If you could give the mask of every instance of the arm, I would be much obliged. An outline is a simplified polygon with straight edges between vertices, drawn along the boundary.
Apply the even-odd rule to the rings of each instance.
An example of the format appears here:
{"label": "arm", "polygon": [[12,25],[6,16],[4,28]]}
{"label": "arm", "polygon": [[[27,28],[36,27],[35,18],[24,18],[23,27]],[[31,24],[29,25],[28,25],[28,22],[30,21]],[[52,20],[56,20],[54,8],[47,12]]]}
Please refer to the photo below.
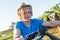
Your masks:
{"label": "arm", "polygon": [[21,34],[19,29],[15,29],[15,37],[20,35]]}
{"label": "arm", "polygon": [[45,21],[43,24],[43,26],[48,26],[53,27],[60,26],[60,21]]}
{"label": "arm", "polygon": [[23,39],[20,34],[21,34],[20,30],[19,29],[15,29],[14,36],[14,40],[23,40]]}

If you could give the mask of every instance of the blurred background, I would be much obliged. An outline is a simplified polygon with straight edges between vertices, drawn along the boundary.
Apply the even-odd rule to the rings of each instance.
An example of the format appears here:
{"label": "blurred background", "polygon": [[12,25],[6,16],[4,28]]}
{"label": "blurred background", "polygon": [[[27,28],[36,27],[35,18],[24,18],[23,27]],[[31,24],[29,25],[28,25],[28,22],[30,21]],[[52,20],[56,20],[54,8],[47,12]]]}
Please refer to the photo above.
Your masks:
{"label": "blurred background", "polygon": [[[51,0],[37,0],[39,1],[35,0],[37,1],[33,0],[0,0],[0,40],[13,40],[13,31],[15,26],[15,22],[19,21],[17,14],[17,10],[22,2],[25,2],[27,4],[31,4],[33,9],[32,12],[33,10],[33,14],[32,18],[36,18],[41,20],[48,21],[60,20],[60,0],[53,0],[55,1]],[[47,31],[54,35],[60,38],[60,27],[59,26],[56,28],[46,28],[49,30]],[[42,39],[47,40],[52,40],[50,39],[46,36]],[[46,37],[46,38],[45,39],[45,37]]]}

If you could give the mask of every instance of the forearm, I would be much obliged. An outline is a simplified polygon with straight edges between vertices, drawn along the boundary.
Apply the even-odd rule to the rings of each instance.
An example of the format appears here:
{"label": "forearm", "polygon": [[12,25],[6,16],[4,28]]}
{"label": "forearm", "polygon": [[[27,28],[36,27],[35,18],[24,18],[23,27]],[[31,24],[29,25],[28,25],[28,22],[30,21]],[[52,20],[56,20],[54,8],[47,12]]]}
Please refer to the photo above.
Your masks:
{"label": "forearm", "polygon": [[60,21],[47,21],[43,23],[43,26],[48,26],[53,27],[60,26]]}
{"label": "forearm", "polygon": [[19,29],[16,29],[15,31],[14,40],[24,40],[22,36],[21,34],[20,36],[21,33]]}
{"label": "forearm", "polygon": [[15,29],[14,32],[14,39],[18,37],[20,37],[20,30],[19,29]]}

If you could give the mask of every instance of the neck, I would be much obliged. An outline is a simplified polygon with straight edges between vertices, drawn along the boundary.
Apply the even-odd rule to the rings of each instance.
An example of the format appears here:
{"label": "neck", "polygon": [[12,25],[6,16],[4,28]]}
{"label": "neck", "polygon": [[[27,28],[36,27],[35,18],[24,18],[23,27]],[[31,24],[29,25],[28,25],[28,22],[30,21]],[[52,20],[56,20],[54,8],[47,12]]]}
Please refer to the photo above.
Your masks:
{"label": "neck", "polygon": [[30,21],[22,21],[26,24],[25,25],[29,27],[30,25]]}

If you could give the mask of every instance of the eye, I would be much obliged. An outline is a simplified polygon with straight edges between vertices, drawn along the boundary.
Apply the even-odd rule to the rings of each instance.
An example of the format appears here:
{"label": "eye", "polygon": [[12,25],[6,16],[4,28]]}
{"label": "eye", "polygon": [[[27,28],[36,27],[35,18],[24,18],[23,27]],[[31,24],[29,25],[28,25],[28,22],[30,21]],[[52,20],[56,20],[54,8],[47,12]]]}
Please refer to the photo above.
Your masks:
{"label": "eye", "polygon": [[29,9],[31,9],[30,6]]}
{"label": "eye", "polygon": [[29,15],[31,12],[28,12]]}

